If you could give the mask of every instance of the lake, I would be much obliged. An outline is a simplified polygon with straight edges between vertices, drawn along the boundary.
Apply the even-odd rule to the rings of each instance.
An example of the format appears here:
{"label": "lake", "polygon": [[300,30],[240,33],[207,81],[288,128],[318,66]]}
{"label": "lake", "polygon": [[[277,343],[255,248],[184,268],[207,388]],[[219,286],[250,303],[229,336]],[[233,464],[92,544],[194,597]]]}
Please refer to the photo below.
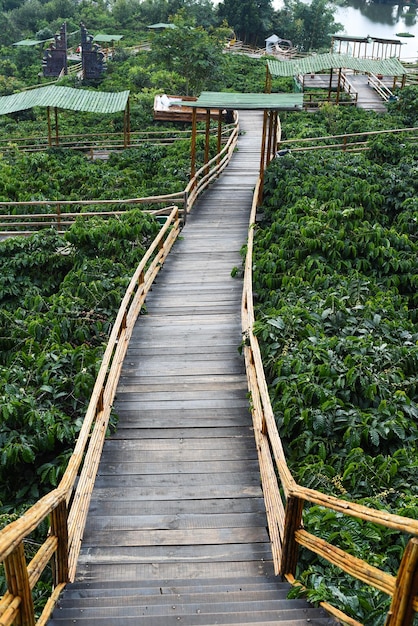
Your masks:
{"label": "lake", "polygon": [[[400,56],[401,60],[416,61],[418,57],[418,31],[417,6],[411,3],[400,3],[357,0],[345,0],[341,5],[336,5],[335,16],[335,21],[343,25],[343,30],[338,33],[356,37],[374,37],[390,39],[399,39],[403,43]],[[282,0],[273,0],[273,6],[276,10],[282,6]],[[396,33],[407,33],[414,34],[414,37],[397,37]],[[286,33],[276,33],[279,37],[286,38]]]}

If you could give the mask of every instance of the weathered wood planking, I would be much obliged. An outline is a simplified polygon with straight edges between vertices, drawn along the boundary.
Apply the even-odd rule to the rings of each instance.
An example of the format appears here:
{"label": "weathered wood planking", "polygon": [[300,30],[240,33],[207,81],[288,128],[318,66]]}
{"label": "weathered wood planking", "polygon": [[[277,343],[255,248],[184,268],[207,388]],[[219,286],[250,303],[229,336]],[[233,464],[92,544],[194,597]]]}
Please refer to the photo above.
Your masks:
{"label": "weathered wood planking", "polygon": [[[230,276],[234,267],[241,265],[240,248],[245,244],[253,190],[259,169],[262,113],[240,113],[245,132],[240,138],[239,149],[222,177],[204,195],[190,216],[146,303],[146,312],[136,324],[122,371],[114,408],[119,417],[117,431],[106,441],[88,515],[75,583],[67,588],[50,624],[65,626],[75,622],[87,626],[135,625],[160,626],[175,624],[210,626],[217,624],[279,624],[282,619],[295,626],[320,615],[301,600],[286,600],[288,586],[275,579],[250,411],[244,363],[239,348],[242,341],[240,319],[242,280]],[[326,624],[319,618],[315,624]]]}

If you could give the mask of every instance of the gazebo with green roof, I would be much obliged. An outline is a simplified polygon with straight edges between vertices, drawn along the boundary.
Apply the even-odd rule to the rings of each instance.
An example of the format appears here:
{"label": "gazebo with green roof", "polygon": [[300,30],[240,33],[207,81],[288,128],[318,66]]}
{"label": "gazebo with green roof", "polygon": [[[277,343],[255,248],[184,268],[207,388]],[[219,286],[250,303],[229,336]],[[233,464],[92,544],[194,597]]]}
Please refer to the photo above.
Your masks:
{"label": "gazebo with green roof", "polygon": [[301,111],[303,107],[303,95],[299,93],[242,93],[220,92],[202,92],[196,101],[181,101],[182,106],[192,107],[191,171],[192,179],[196,172],[197,109],[206,109],[206,117],[205,165],[209,160],[209,134],[211,111],[218,109],[219,113],[218,120],[218,153],[220,152],[221,142],[221,126],[224,113],[234,110],[254,110],[263,111],[263,124],[260,161],[260,167],[261,193],[263,188],[264,172],[266,167],[277,150],[277,138],[279,121],[278,116],[279,111]]}

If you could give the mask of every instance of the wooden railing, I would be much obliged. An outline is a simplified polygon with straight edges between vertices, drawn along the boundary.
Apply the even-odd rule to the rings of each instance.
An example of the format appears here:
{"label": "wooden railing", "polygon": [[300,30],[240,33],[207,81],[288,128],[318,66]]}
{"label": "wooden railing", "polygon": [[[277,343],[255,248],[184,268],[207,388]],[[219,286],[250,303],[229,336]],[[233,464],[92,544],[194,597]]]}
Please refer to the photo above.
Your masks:
{"label": "wooden railing", "polygon": [[384,83],[379,77],[372,73],[368,76],[368,83],[380,96],[384,101],[388,101],[394,97],[393,92]]}
{"label": "wooden railing", "polygon": [[[238,136],[238,117],[226,145],[218,154],[198,170],[186,189],[176,198],[183,203],[182,217],[178,206],[165,207],[152,212],[166,215],[165,223],[136,270],[123,299],[108,342],[86,414],[69,464],[58,487],[43,497],[21,517],[0,531],[0,560],[3,564],[7,583],[7,591],[0,600],[0,626],[8,626],[14,623],[24,626],[45,626],[62,590],[68,582],[74,579],[86,518],[115,394],[122,366],[133,328],[152,283],[180,232],[182,223],[199,195],[225,168],[234,151]],[[98,202],[35,203],[54,205],[56,209],[54,214],[0,216],[0,221],[9,217],[15,228],[24,229],[37,223],[62,229],[69,226],[81,213],[61,213],[58,207],[63,204],[119,204],[111,200]],[[53,590],[39,618],[35,618],[33,589],[52,560]],[[24,547],[32,532],[42,526],[50,527],[47,536],[31,560],[27,562]],[[172,202],[176,195],[119,201],[128,207],[143,202]],[[97,215],[108,217],[116,215],[121,211],[82,213],[85,217]],[[26,221],[30,218],[33,222],[19,221],[19,217]]]}
{"label": "wooden railing", "polygon": [[[129,142],[123,132],[117,133],[100,133],[70,134],[54,136],[51,144],[46,136],[29,137],[16,137],[10,136],[0,138],[0,150],[7,151],[16,148],[21,151],[32,152],[43,151],[49,148],[65,148],[87,152],[93,159],[97,151],[117,151],[125,149],[138,147],[144,144],[159,145],[165,145],[174,143],[180,140],[190,140],[192,130],[172,130],[144,131],[129,131]],[[223,129],[223,140],[225,144],[234,128],[230,125],[225,125]],[[213,125],[210,130],[211,135],[216,134],[217,130]],[[198,129],[198,133],[205,134],[205,129]]]}
{"label": "wooden railing", "polygon": [[[256,444],[257,448],[275,570],[276,574],[284,577],[294,585],[300,585],[295,578],[298,561],[298,546],[304,547],[350,575],[390,596],[392,601],[384,626],[410,626],[418,609],[418,521],[360,505],[298,485],[289,470],[270,400],[258,340],[253,333],[254,317],[252,281],[253,249],[257,207],[260,201],[260,180],[255,191],[249,226],[242,305],[242,321],[243,345]],[[352,555],[304,529],[302,517],[304,506],[317,505],[344,515],[399,531],[410,536],[396,577],[385,572]],[[324,608],[342,622],[354,626],[361,626],[359,622],[351,618],[329,603],[323,602]]]}
{"label": "wooden railing", "polygon": [[418,127],[396,129],[388,130],[363,132],[347,134],[305,138],[300,138],[278,141],[278,150],[288,149],[294,152],[298,152],[312,150],[334,149],[348,151],[356,151],[367,150],[369,140],[377,136],[384,136],[390,134],[405,134],[405,139],[409,141],[418,141]]}
{"label": "wooden railing", "polygon": [[[14,622],[23,626],[42,626],[46,623],[60,594],[66,583],[74,578],[87,513],[115,394],[124,358],[135,323],[154,280],[179,234],[181,224],[178,209],[174,206],[157,236],[134,273],[117,314],[82,426],[72,455],[64,475],[57,488],[43,497],[21,517],[4,528],[0,533],[0,560],[4,565],[7,582],[7,590],[0,601],[0,626],[8,626]],[[32,591],[51,559],[53,563],[54,589],[39,619],[35,620]],[[24,543],[30,534],[42,524],[50,525],[48,535],[30,562],[26,562]]]}
{"label": "wooden railing", "polygon": [[[182,221],[185,222],[187,215],[200,195],[220,174],[228,164],[237,145],[238,137],[239,119],[237,114],[235,123],[228,126],[228,137],[221,141],[220,150],[216,155],[199,169],[183,191],[177,193],[155,196],[114,200],[98,200],[60,201],[0,202],[0,236],[15,234],[27,235],[44,228],[54,228],[59,232],[64,232],[81,216],[85,218],[97,216],[108,217],[114,216],[135,206],[147,206],[146,211],[157,215],[165,214],[170,206],[174,204],[178,206]],[[36,211],[36,213],[22,213],[24,206]],[[156,205],[156,209],[148,208],[151,204]]]}

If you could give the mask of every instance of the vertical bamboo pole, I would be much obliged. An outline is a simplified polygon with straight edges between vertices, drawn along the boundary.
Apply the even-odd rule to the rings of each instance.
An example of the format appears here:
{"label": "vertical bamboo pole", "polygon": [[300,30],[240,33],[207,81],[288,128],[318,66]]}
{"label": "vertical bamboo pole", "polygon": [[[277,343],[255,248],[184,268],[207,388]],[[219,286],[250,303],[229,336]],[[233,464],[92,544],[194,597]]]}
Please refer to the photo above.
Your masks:
{"label": "vertical bamboo pole", "polygon": [[128,97],[127,104],[125,110],[124,117],[125,115],[124,134],[124,145],[125,147],[130,146],[130,101]]}
{"label": "vertical bamboo pole", "polygon": [[273,140],[272,157],[273,155],[273,158],[277,151],[278,131],[278,112],[274,110],[274,121],[273,136]]}
{"label": "vertical bamboo pole", "polygon": [[282,576],[288,574],[295,576],[298,556],[298,546],[295,540],[295,532],[302,526],[303,500],[293,496],[289,496],[286,503],[282,555],[282,559],[280,569],[280,573]]}
{"label": "vertical bamboo pole", "polygon": [[48,132],[48,146],[51,147],[52,145],[51,123],[50,108],[50,106],[47,106],[47,114]]}
{"label": "vertical bamboo pole", "polygon": [[336,98],[336,104],[339,104],[340,93],[341,85],[341,76],[342,68],[339,68],[338,77],[337,91]]}
{"label": "vertical bamboo pole", "polygon": [[[210,109],[207,109],[206,112],[205,120],[206,124],[205,133],[205,146],[204,161],[204,165],[208,164],[209,159],[210,149]],[[205,171],[205,176],[208,172],[207,168],[203,171]]]}
{"label": "vertical bamboo pole", "polygon": [[58,538],[58,548],[55,556],[54,579],[54,585],[56,586],[61,583],[68,582],[68,537],[67,514],[67,505],[64,499],[51,514],[51,533]]}
{"label": "vertical bamboo pole", "polygon": [[330,76],[328,90],[328,102],[332,101],[331,100],[332,85],[333,73],[333,69],[331,66],[330,72]]}
{"label": "vertical bamboo pole", "polygon": [[[217,154],[219,155],[220,151],[221,151],[222,139],[222,111],[223,110],[219,109],[218,113],[217,140]],[[220,157],[218,156],[217,161],[217,165],[218,165],[220,161]]]}
{"label": "vertical bamboo pole", "polygon": [[192,107],[192,125],[191,148],[191,171],[190,176],[192,180],[195,176],[196,170],[196,145],[197,123],[197,111],[196,107]]}
{"label": "vertical bamboo pole", "polygon": [[29,580],[24,549],[22,541],[17,546],[13,552],[5,559],[4,564],[8,589],[12,595],[21,599],[19,614],[14,623],[17,626],[34,626],[35,622],[33,600]]}
{"label": "vertical bamboo pole", "polygon": [[262,198],[263,194],[264,177],[265,161],[266,137],[268,111],[264,110],[263,120],[262,139],[261,145],[260,164],[260,176],[259,195],[258,202],[260,202]]}
{"label": "vertical bamboo pole", "polygon": [[412,625],[415,613],[413,609],[413,602],[415,597],[418,593],[418,537],[413,537],[408,543],[405,550],[397,576],[395,590],[385,626],[408,626]]}
{"label": "vertical bamboo pole", "polygon": [[58,122],[58,112],[57,107],[54,107],[55,125],[55,143],[58,147],[59,143],[59,139]]}
{"label": "vertical bamboo pole", "polygon": [[270,164],[272,152],[273,132],[273,112],[269,110],[269,116],[268,135],[267,148],[266,161],[266,165]]}

